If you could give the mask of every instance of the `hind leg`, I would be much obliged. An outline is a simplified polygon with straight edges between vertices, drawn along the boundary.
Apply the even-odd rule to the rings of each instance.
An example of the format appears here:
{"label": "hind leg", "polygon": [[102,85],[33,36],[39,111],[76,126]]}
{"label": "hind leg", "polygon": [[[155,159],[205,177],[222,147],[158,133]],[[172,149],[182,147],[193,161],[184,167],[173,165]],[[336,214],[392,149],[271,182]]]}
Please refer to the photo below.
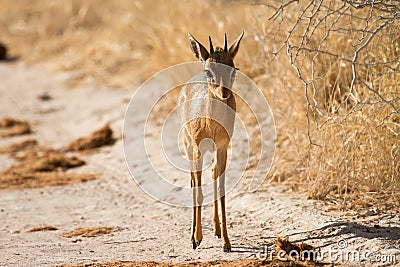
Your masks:
{"label": "hind leg", "polygon": [[221,230],[218,212],[218,199],[219,199],[217,186],[218,184],[218,166],[216,161],[215,160],[212,171],[213,187],[213,195],[214,199],[213,206],[214,210],[213,219],[214,233],[215,237],[220,238],[221,238]]}

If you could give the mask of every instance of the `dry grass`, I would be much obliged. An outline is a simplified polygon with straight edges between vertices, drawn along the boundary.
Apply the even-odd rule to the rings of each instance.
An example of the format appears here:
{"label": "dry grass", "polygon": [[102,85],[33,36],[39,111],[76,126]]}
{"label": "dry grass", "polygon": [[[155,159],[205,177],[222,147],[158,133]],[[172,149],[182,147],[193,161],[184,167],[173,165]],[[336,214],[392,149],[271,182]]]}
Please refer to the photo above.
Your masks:
{"label": "dry grass", "polygon": [[2,147],[0,147],[0,153],[6,153],[10,155],[11,156],[15,157],[17,153],[23,150],[28,149],[34,147],[36,147],[38,144],[37,140],[33,139],[29,139],[16,143],[12,144],[8,146]]}
{"label": "dry grass", "polygon": [[318,253],[316,248],[308,244],[304,243],[304,242],[298,245],[289,241],[288,237],[284,238],[282,238],[278,237],[276,241],[277,251],[278,254],[280,250],[285,252],[284,257],[288,260],[294,260],[293,257],[297,257],[296,261],[297,260],[310,261],[315,261],[318,254],[316,253]]}
{"label": "dry grass", "polygon": [[[239,34],[242,29],[248,30],[252,15],[249,8],[243,9],[243,4],[231,4],[227,6],[221,2],[216,4],[214,13],[211,6],[214,1],[202,1],[197,3],[194,9],[191,2],[172,1],[155,4],[151,1],[127,1],[119,0],[108,3],[98,0],[49,1],[41,0],[35,2],[23,0],[24,1],[3,1],[0,5],[0,26],[2,42],[9,46],[11,55],[20,55],[23,60],[30,62],[48,62],[51,67],[71,73],[70,85],[91,83],[107,84],[113,86],[127,86],[136,85],[154,73],[170,65],[194,60],[187,44],[187,33],[191,32],[201,40],[206,40],[209,34],[214,36],[216,43],[222,44],[224,31],[228,31],[231,40]],[[241,53],[241,58],[252,57],[248,62],[252,64],[256,56],[249,51],[254,50],[256,44],[251,40],[249,31],[246,48]]]}
{"label": "dry grass", "polygon": [[11,137],[21,135],[28,134],[32,132],[31,129],[30,124],[26,121],[5,117],[0,120],[0,137]]}
{"label": "dry grass", "polygon": [[[284,43],[290,28],[292,32],[284,46],[296,72],[288,74],[288,81],[301,80],[303,85],[287,95],[291,98],[279,104],[279,109],[286,116],[283,120],[275,118],[278,123],[285,123],[286,138],[278,138],[278,155],[272,175],[288,182],[296,189],[300,188],[307,190],[310,198],[329,200],[341,209],[374,207],[383,210],[398,208],[400,196],[398,192],[400,187],[400,100],[399,96],[400,84],[395,81],[400,81],[400,17],[390,22],[382,20],[382,13],[376,10],[372,12],[368,4],[365,8],[356,8],[332,1],[315,2],[308,10],[306,6],[309,2],[305,1],[298,5],[290,6],[283,16],[284,20],[277,19],[272,22],[272,28],[286,29]],[[269,44],[264,47],[267,54],[274,52]],[[303,11],[304,11],[304,22],[297,22]],[[295,149],[294,153],[280,150],[290,148]],[[279,36],[271,31],[264,36]],[[287,104],[294,102],[294,109]],[[357,52],[357,58],[354,64],[354,57]],[[299,120],[305,123],[296,123]]]}
{"label": "dry grass", "polygon": [[54,231],[59,229],[58,228],[53,226],[40,226],[38,227],[34,227],[27,230],[26,232],[30,233],[33,232],[50,231]]}
{"label": "dry grass", "polygon": [[60,185],[66,185],[84,182],[96,179],[99,175],[91,174],[85,174],[67,173],[66,170],[84,165],[84,161],[74,156],[70,156],[63,152],[55,150],[51,148],[40,146],[36,140],[29,139],[0,148],[0,153],[6,153],[16,159],[17,163],[5,169],[0,171],[0,189],[14,190],[17,189],[36,188]]}
{"label": "dry grass", "polygon": [[[155,4],[151,1],[127,1],[119,0],[108,2],[97,0],[68,1],[64,0],[13,1],[7,0],[0,3],[0,26],[2,42],[8,45],[11,55],[20,55],[25,62],[41,62],[56,69],[70,73],[68,82],[71,86],[97,83],[118,87],[130,87],[139,83],[154,73],[170,65],[194,60],[188,45],[186,36],[189,31],[204,43],[211,34],[215,44],[221,44],[224,31],[231,40],[243,30],[246,34],[237,58],[237,66],[261,87],[272,105],[278,134],[275,162],[269,176],[269,180],[285,182],[295,190],[307,191],[311,198],[330,200],[342,208],[353,208],[368,207],[381,202],[390,203],[384,209],[394,208],[399,205],[400,167],[400,121],[398,113],[390,115],[393,109],[399,109],[399,100],[393,101],[394,108],[381,101],[375,94],[360,83],[354,84],[354,96],[358,100],[377,104],[359,104],[346,100],[351,82],[351,64],[338,58],[305,51],[300,52],[296,62],[305,80],[313,79],[316,90],[305,93],[305,88],[284,52],[274,55],[284,42],[286,35],[299,16],[307,1],[285,7],[285,13],[273,20],[267,20],[275,11],[265,0],[261,6],[240,1],[201,1],[196,3],[187,1],[166,1]],[[323,46],[342,57],[351,56],[360,33],[356,31],[350,33],[335,31],[324,40],[324,29],[317,29],[307,41],[307,47],[316,48],[324,41]],[[381,64],[367,67],[360,65],[358,74],[361,79],[374,86],[384,99],[398,97],[400,78],[398,73],[387,75]],[[385,61],[400,55],[400,36],[383,34],[371,42],[371,48],[360,53],[359,60]],[[300,42],[306,22],[301,21],[299,27],[293,32],[292,43]],[[352,23],[347,16],[336,22],[335,27],[342,28]],[[365,15],[369,10],[351,10],[355,17]],[[399,24],[398,20],[388,29],[398,34]],[[379,20],[370,19],[368,27],[374,27]],[[328,18],[324,25],[334,22]],[[306,96],[312,100],[310,105],[306,101]],[[318,146],[310,145],[309,139]]]}
{"label": "dry grass", "polygon": [[78,228],[69,232],[64,233],[63,236],[64,237],[68,238],[80,236],[81,237],[94,237],[109,234],[116,230],[112,227],[108,226],[98,226],[94,227],[90,227],[82,228]]}
{"label": "dry grass", "polygon": [[97,179],[97,175],[91,174],[64,173],[59,173],[35,172],[33,173],[13,173],[1,174],[0,183],[0,189],[12,190],[16,190],[38,188],[53,186],[61,186],[85,182],[92,180]]}
{"label": "dry grass", "polygon": [[115,139],[113,136],[113,132],[109,125],[106,125],[101,128],[93,132],[93,133],[86,137],[82,137],[75,140],[68,144],[66,148],[67,151],[86,151],[101,147],[107,145],[111,145],[115,143]]}

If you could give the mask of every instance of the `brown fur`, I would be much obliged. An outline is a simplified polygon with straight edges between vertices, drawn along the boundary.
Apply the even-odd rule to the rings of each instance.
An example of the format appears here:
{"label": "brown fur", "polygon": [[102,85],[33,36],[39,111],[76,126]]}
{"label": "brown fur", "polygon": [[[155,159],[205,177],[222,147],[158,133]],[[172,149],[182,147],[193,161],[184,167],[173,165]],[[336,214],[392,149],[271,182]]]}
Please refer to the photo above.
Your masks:
{"label": "brown fur", "polygon": [[[227,156],[227,150],[233,130],[235,116],[236,104],[231,88],[233,81],[234,64],[233,60],[238,50],[243,33],[228,49],[225,35],[225,41],[224,48],[217,48],[214,50],[210,37],[210,47],[209,51],[199,42],[189,34],[189,40],[191,43],[191,49],[195,56],[203,62],[205,70],[212,74],[213,82],[204,79],[205,76],[194,76],[204,84],[192,83],[188,82],[180,93],[178,103],[183,106],[180,114],[184,121],[185,125],[183,136],[187,155],[191,163],[191,182],[193,207],[191,241],[194,249],[201,244],[202,237],[201,212],[203,197],[201,186],[202,162],[201,142],[205,140],[211,140],[214,144],[216,152],[216,159],[213,166],[212,172],[214,195],[214,234],[220,238],[222,233],[223,245],[224,252],[231,252],[231,245],[229,241],[226,224],[225,201],[225,172]],[[221,227],[218,214],[218,199],[220,199],[222,222]],[[223,67],[225,65],[230,67]]]}

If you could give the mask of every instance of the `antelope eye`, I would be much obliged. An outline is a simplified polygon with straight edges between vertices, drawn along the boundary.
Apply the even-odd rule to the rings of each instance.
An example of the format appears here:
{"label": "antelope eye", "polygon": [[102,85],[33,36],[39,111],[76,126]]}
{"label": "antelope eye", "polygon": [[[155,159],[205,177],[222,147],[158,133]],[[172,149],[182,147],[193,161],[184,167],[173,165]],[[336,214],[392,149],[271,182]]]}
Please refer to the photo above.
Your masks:
{"label": "antelope eye", "polygon": [[205,72],[207,79],[211,81],[212,82],[214,82],[215,79],[213,74],[210,70],[206,69]]}
{"label": "antelope eye", "polygon": [[233,69],[232,73],[231,71],[231,81],[233,82],[236,76],[236,69]]}

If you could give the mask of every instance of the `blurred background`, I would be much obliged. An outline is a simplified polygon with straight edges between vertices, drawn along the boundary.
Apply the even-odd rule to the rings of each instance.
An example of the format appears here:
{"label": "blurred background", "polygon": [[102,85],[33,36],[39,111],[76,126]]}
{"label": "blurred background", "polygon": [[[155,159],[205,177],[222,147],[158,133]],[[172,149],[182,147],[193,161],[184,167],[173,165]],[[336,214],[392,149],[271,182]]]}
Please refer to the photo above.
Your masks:
{"label": "blurred background", "polygon": [[400,201],[400,99],[400,26],[400,4],[396,0],[372,5],[367,1],[269,1],[191,1],[57,0],[1,0],[0,5],[0,42],[6,46],[8,57],[17,57],[25,64],[39,64],[53,71],[67,74],[67,85],[72,88],[88,85],[106,85],[116,90],[134,89],[154,73],[172,65],[195,60],[189,48],[187,33],[193,34],[200,42],[207,44],[208,35],[212,36],[215,45],[222,45],[225,31],[231,43],[244,29],[245,33],[235,64],[263,90],[273,110],[278,135],[274,166],[265,181],[272,183],[285,183],[290,190],[306,192],[310,198],[324,200],[334,209],[353,210],[376,207],[382,210],[398,208]]}

